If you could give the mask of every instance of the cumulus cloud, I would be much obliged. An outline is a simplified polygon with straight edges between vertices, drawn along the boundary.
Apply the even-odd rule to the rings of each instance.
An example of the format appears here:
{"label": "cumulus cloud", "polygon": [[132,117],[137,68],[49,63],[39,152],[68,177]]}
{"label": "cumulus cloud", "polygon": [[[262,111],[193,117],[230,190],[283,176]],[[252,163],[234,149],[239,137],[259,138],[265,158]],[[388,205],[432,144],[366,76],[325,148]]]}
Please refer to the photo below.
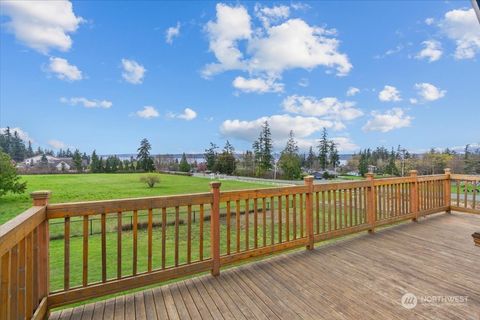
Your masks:
{"label": "cumulus cloud", "polygon": [[371,114],[372,118],[361,128],[365,131],[374,131],[387,132],[392,130],[410,126],[411,122],[414,119],[410,116],[406,115],[404,110],[400,108],[394,108],[383,113],[380,113],[374,110]]}
{"label": "cumulus cloud", "polygon": [[335,121],[328,120],[324,120],[314,117],[293,116],[287,114],[279,115],[266,116],[250,121],[234,119],[236,120],[225,120],[220,127],[220,131],[222,135],[251,142],[257,138],[263,124],[266,120],[270,125],[273,140],[282,142],[287,140],[291,129],[294,131],[295,135],[298,139],[306,138],[315,133],[320,131],[324,128],[341,129]]}
{"label": "cumulus cloud", "polygon": [[145,107],[141,110],[138,110],[135,114],[139,117],[143,118],[148,119],[154,118],[159,116],[159,112],[152,106],[143,106]]}
{"label": "cumulus cloud", "polygon": [[190,108],[185,108],[181,114],[169,113],[166,115],[170,118],[182,119],[188,121],[190,121],[196,118],[197,116],[197,112]]}
{"label": "cumulus cloud", "polygon": [[77,81],[83,79],[82,72],[75,65],[71,65],[66,59],[55,57],[50,57],[49,60],[50,62],[46,70],[48,72],[52,73],[59,79],[69,81]]}
{"label": "cumulus cloud", "polygon": [[446,90],[442,90],[433,85],[429,83],[418,83],[414,86],[417,91],[419,96],[425,101],[434,101],[439,99],[445,96],[446,92]]}
{"label": "cumulus cloud", "polygon": [[175,27],[169,27],[166,31],[166,43],[171,44],[173,43],[173,40],[174,38],[179,36],[180,34],[180,28],[181,26],[179,22],[178,21]]}
{"label": "cumulus cloud", "polygon": [[61,149],[66,147],[65,143],[59,140],[51,139],[53,140],[49,140],[48,143],[52,148],[57,149]]}
{"label": "cumulus cloud", "polygon": [[[352,67],[347,55],[339,52],[339,40],[335,38],[335,30],[310,25],[301,19],[290,19],[283,21],[288,17],[288,13],[284,6],[269,8],[257,6],[256,14],[262,18],[263,26],[252,31],[252,20],[246,9],[242,5],[230,6],[219,3],[216,8],[216,20],[208,22],[205,28],[209,39],[209,49],[215,55],[217,62],[206,65],[202,72],[205,77],[210,77],[221,72],[229,70],[239,70],[274,79],[280,78],[283,72],[288,69],[301,68],[310,70],[320,66],[336,69],[338,75],[347,75]],[[245,43],[245,50],[240,49],[239,42]]]}
{"label": "cumulus cloud", "polygon": [[346,93],[347,96],[353,96],[359,93],[360,91],[360,89],[355,87],[349,87]]}
{"label": "cumulus cloud", "polygon": [[284,111],[309,116],[313,116],[340,121],[345,120],[352,120],[364,114],[360,109],[355,108],[355,103],[350,101],[345,101],[343,102],[334,97],[317,98],[313,97],[293,95],[285,98],[282,103]]}
{"label": "cumulus cloud", "polygon": [[435,22],[434,18],[430,17],[428,18],[426,18],[424,22],[425,22],[426,25],[431,25]]}
{"label": "cumulus cloud", "polygon": [[399,101],[401,100],[400,93],[395,86],[385,85],[383,90],[379,92],[379,93],[378,97],[380,101],[387,102],[395,101]]}
{"label": "cumulus cloud", "polygon": [[469,9],[457,9],[446,12],[443,20],[439,23],[439,27],[445,35],[456,43],[456,49],[454,55],[455,59],[473,59],[480,50],[480,27],[473,8]]}
{"label": "cumulus cloud", "polygon": [[[15,131],[19,137],[21,139],[26,142],[31,141],[32,143],[34,142],[33,138],[31,138],[27,132],[22,129],[18,127],[14,127],[9,129],[13,137]],[[6,134],[5,133],[7,129],[5,126],[4,128],[0,128],[0,132],[4,134]]]}
{"label": "cumulus cloud", "polygon": [[128,82],[132,84],[140,84],[144,81],[143,80],[146,70],[144,66],[133,60],[125,59],[121,60],[123,72],[122,73],[122,77]]}
{"label": "cumulus cloud", "polygon": [[71,2],[63,0],[55,1],[0,1],[0,7],[2,14],[9,16],[10,20],[5,23],[6,29],[13,33],[18,40],[38,52],[46,54],[52,49],[57,49],[63,51],[68,51],[72,45],[72,40],[69,34],[75,32],[79,26],[84,20],[73,12],[73,7]]}
{"label": "cumulus cloud", "polygon": [[79,105],[81,105],[86,108],[98,108],[109,109],[113,104],[111,101],[107,100],[88,99],[84,97],[74,97],[68,98],[62,97],[61,99],[60,97],[60,102],[74,106]]}
{"label": "cumulus cloud", "polygon": [[237,76],[232,83],[233,87],[241,91],[249,93],[252,92],[258,93],[275,92],[282,92],[285,86],[281,83],[278,83],[271,79],[253,78],[247,79],[241,76]]}
{"label": "cumulus cloud", "polygon": [[439,60],[443,53],[441,43],[435,40],[427,40],[422,42],[422,44],[424,47],[416,56],[417,59],[428,59],[429,62],[433,62]]}

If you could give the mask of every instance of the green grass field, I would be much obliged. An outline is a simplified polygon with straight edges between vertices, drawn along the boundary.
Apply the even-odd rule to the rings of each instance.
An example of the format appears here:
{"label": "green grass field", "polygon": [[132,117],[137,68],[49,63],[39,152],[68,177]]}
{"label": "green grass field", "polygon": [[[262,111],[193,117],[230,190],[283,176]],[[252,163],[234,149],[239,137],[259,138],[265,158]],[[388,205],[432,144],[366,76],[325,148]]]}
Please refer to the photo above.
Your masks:
{"label": "green grass field", "polygon": [[[131,174],[79,174],[57,175],[34,175],[22,176],[22,180],[27,181],[27,190],[24,194],[16,195],[9,194],[0,198],[0,225],[14,217],[30,207],[32,202],[29,195],[30,192],[40,190],[52,190],[51,203],[97,200],[168,195],[202,192],[210,191],[209,179],[195,177],[168,175],[160,175],[161,182],[153,188],[147,188],[146,184],[139,181],[140,177],[146,174],[133,173]],[[244,189],[261,187],[265,188],[269,185],[234,181],[222,181],[222,190]]]}

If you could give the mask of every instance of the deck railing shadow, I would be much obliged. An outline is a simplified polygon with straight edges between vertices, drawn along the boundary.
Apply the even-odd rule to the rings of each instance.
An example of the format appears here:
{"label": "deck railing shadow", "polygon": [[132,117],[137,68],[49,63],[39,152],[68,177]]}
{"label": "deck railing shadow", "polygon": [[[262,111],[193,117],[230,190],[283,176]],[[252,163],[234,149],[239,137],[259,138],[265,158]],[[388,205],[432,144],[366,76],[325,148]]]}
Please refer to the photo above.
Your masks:
{"label": "deck railing shadow", "polygon": [[316,242],[363,231],[374,232],[378,227],[406,220],[416,221],[425,215],[453,210],[480,214],[480,205],[477,199],[477,188],[480,184],[480,176],[456,175],[446,169],[445,174],[420,176],[413,169],[408,177],[375,179],[371,173],[362,181],[313,184],[313,177],[305,177],[305,185],[221,192],[221,182],[211,182],[211,192],[183,195],[101,201],[49,204],[50,191],[32,192],[33,207],[0,227],[0,319],[14,318],[41,319],[47,316],[51,308],[154,284],[173,279],[208,271],[215,276],[219,275],[222,267],[248,259],[303,246],[312,251]]}

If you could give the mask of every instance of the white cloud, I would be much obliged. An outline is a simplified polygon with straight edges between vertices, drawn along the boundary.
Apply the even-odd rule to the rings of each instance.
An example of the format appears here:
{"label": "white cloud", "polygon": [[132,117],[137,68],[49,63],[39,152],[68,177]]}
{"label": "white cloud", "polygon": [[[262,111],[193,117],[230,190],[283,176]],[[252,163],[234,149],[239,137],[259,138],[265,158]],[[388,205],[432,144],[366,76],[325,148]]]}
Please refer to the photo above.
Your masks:
{"label": "white cloud", "polygon": [[383,90],[379,92],[378,96],[379,100],[384,102],[393,101],[399,101],[401,100],[400,93],[394,86],[386,85],[385,85]]}
{"label": "white cloud", "polygon": [[62,143],[64,142],[58,140],[52,139],[53,140],[49,140],[48,143],[52,148],[57,149],[65,148],[66,147],[65,143]]}
{"label": "white cloud", "polygon": [[404,110],[400,108],[394,108],[383,113],[381,113],[374,111],[371,114],[373,118],[369,120],[362,128],[365,131],[374,131],[387,132],[392,130],[410,126],[411,122],[414,119],[410,116],[406,115]]}
{"label": "white cloud", "polygon": [[[280,17],[284,20],[287,16],[285,10],[280,7],[257,9],[257,15],[260,11],[263,18],[268,11],[268,24],[256,29],[252,33],[252,23],[250,15],[244,7],[240,5],[231,7],[224,4],[217,4],[217,14],[216,21],[209,21],[205,29],[208,35],[210,51],[213,52],[218,62],[206,65],[203,71],[204,77],[210,77],[218,73],[229,70],[247,71],[256,75],[260,74],[267,78],[280,78],[283,72],[288,69],[301,68],[310,70],[320,66],[337,69],[337,75],[347,75],[352,67],[346,54],[338,52],[339,41],[334,36],[335,30],[312,26],[300,19],[290,19],[275,25],[269,25],[276,19]],[[246,48],[243,53],[239,46],[239,41],[244,41]]]}
{"label": "white cloud", "polygon": [[174,38],[179,36],[180,34],[180,28],[181,26],[179,22],[178,21],[175,27],[169,27],[166,31],[166,43],[171,44],[173,43],[173,40]]}
{"label": "white cloud", "polygon": [[50,57],[50,63],[48,66],[47,71],[55,74],[58,79],[70,81],[77,81],[83,79],[82,72],[75,65],[71,65],[66,59],[55,57]]}
{"label": "white cloud", "polygon": [[144,81],[143,80],[146,70],[144,66],[133,60],[125,59],[121,59],[123,71],[122,73],[122,77],[128,82],[134,84],[140,84]]}
{"label": "white cloud", "polygon": [[305,96],[292,95],[285,98],[282,103],[284,110],[288,112],[310,116],[322,117],[326,119],[331,119],[339,121],[346,120],[352,120],[364,114],[360,109],[355,108],[355,103],[350,101],[343,102],[334,97],[317,98]]}
{"label": "white cloud", "polygon": [[159,112],[152,106],[145,106],[142,110],[138,110],[135,114],[139,117],[143,118],[148,119],[154,118],[159,116]]}
{"label": "white cloud", "polygon": [[446,90],[442,90],[433,85],[429,83],[417,83],[414,88],[418,90],[418,94],[423,100],[428,101],[434,101],[439,99],[445,96],[446,92]]}
{"label": "white cloud", "polygon": [[443,53],[441,43],[435,40],[427,40],[422,42],[422,43],[424,47],[416,56],[417,59],[428,59],[430,63],[439,60]]}
{"label": "white cloud", "polygon": [[319,119],[315,117],[292,116],[290,115],[285,114],[279,115],[265,116],[251,121],[239,120],[225,120],[220,127],[221,134],[227,137],[235,138],[251,142],[258,138],[262,125],[265,121],[269,122],[272,135],[272,139],[281,147],[283,143],[288,138],[290,130],[294,130],[295,136],[299,139],[306,138],[315,133],[321,131],[324,127],[327,128],[338,129],[337,124],[333,121]]}
{"label": "white cloud", "polygon": [[[32,143],[34,142],[33,138],[31,138],[27,132],[20,128],[16,127],[12,128],[10,128],[11,135],[13,136],[15,131],[19,137],[21,139],[26,142],[31,141]],[[3,133],[5,133],[7,129],[6,127],[4,128],[0,128],[0,132]]]}
{"label": "white cloud", "polygon": [[457,59],[471,59],[475,57],[478,52],[480,52],[480,27],[473,8],[464,10],[460,8],[446,12],[443,20],[439,24],[440,29],[445,33],[448,38],[455,41],[456,45],[456,50],[454,56]]}
{"label": "white cloud", "polygon": [[360,89],[355,87],[349,87],[346,93],[347,96],[353,96],[359,93],[360,91]]}
{"label": "white cloud", "polygon": [[341,152],[350,152],[355,151],[359,149],[359,146],[352,141],[349,137],[333,137],[332,139],[336,145],[338,150]]}
{"label": "white cloud", "polygon": [[435,21],[434,18],[430,17],[428,18],[426,18],[424,22],[425,22],[426,25],[432,25],[434,22]]}
{"label": "white cloud", "polygon": [[263,7],[257,3],[254,9],[255,13],[258,18],[266,28],[270,26],[271,23],[275,23],[283,20],[289,17],[290,13],[290,8],[284,5],[269,7]]}
{"label": "white cloud", "polygon": [[69,34],[76,31],[80,23],[84,21],[81,17],[76,16],[73,10],[72,3],[64,0],[59,0],[55,1],[0,1],[0,11],[4,14],[9,16],[10,20],[5,23],[6,29],[15,34],[15,37],[29,47],[39,52],[46,54],[51,49],[57,49],[63,51],[68,51],[72,45],[72,40]]}
{"label": "white cloud", "polygon": [[62,97],[61,99],[60,97],[60,102],[74,106],[79,105],[81,105],[86,108],[99,108],[108,109],[113,105],[111,101],[107,100],[88,99],[84,97],[76,97],[68,98]]}
{"label": "white cloud", "polygon": [[284,85],[276,82],[272,79],[253,78],[247,79],[241,76],[237,76],[232,83],[235,88],[244,92],[250,93],[251,92],[259,93],[274,92],[282,92],[284,88]]}
{"label": "white cloud", "polygon": [[185,108],[181,114],[178,114],[170,112],[167,115],[168,118],[175,119],[182,119],[188,121],[190,121],[196,118],[197,116],[197,112],[190,108]]}
{"label": "white cloud", "polygon": [[308,87],[309,85],[309,79],[305,78],[303,78],[299,80],[298,85],[302,87]]}
{"label": "white cloud", "polygon": [[418,103],[418,99],[414,98],[410,98],[409,100],[411,104],[417,104]]}

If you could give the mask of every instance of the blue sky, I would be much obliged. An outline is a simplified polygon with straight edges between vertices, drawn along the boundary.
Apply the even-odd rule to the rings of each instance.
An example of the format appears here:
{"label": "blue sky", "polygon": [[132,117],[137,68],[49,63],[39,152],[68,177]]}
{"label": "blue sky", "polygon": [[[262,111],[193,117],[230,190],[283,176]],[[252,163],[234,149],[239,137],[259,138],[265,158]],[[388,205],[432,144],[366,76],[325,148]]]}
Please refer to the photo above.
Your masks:
{"label": "blue sky", "polygon": [[101,154],[135,152],[141,139],[145,137],[151,141],[154,153],[203,152],[210,140],[222,146],[228,138],[240,152],[250,147],[262,121],[270,121],[276,146],[281,149],[291,129],[303,149],[315,144],[324,126],[345,154],[367,147],[401,145],[415,152],[433,147],[450,147],[480,142],[480,92],[479,87],[480,27],[469,1],[273,2],[162,2],[58,1],[46,3],[12,2],[2,1],[0,43],[0,127],[18,128],[37,145],[48,148],[71,147],[90,152],[95,148]]}

